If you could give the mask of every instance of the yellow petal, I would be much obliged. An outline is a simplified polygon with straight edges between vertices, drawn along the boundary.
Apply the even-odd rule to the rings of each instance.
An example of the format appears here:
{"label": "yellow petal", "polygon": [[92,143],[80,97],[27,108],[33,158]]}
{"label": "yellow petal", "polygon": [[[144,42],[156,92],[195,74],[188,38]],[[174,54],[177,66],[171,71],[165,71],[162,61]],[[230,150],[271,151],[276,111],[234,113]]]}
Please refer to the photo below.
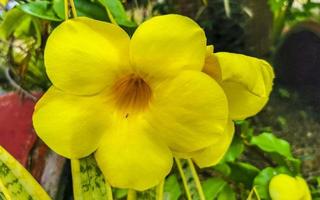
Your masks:
{"label": "yellow petal", "polygon": [[140,25],[134,34],[131,41],[130,48],[130,56],[132,64],[136,71],[145,73],[153,77],[166,77],[169,75],[175,75],[183,69],[188,69],[201,71],[204,62],[206,51],[206,38],[203,30],[191,19],[183,16],[171,14],[162,16],[154,17]]}
{"label": "yellow petal", "polygon": [[144,190],[152,187],[160,183],[170,171],[172,166],[172,155],[168,147],[157,138],[154,137],[155,134],[153,129],[146,121],[138,117],[136,118],[128,118],[127,120],[123,120],[118,119],[112,128],[102,138],[100,146],[95,154],[96,159],[99,166],[108,181],[112,186],[122,188],[129,188],[137,190]]}
{"label": "yellow petal", "polygon": [[108,112],[104,106],[103,108],[103,100],[100,96],[84,97],[69,95],[53,87],[51,87],[37,103],[35,109],[33,116],[33,124],[36,132],[41,139],[52,149],[60,155],[70,158],[80,158],[88,155],[96,150],[102,134],[110,123],[108,119]]}
{"label": "yellow petal", "polygon": [[216,80],[216,81],[221,82],[222,77],[221,72],[221,68],[220,68],[218,60],[216,56],[214,56],[213,51],[213,46],[211,45],[209,46],[207,46],[207,50],[206,54],[205,63],[203,68],[202,71],[210,76]]}
{"label": "yellow petal", "polygon": [[233,136],[235,128],[234,127],[234,123],[230,120],[228,123],[226,128],[222,137],[220,137],[220,140],[212,145],[202,150],[197,151],[191,154],[193,160],[200,168],[209,167],[217,164],[223,157],[227,151],[231,143]]}
{"label": "yellow petal", "polygon": [[157,134],[164,140],[173,151],[178,152],[192,152],[206,147],[216,142],[219,137],[223,133],[227,120],[228,111],[227,110],[227,101],[222,89],[212,78],[201,72],[186,70],[170,81],[169,80],[158,85],[155,89],[153,99],[150,105],[150,114],[146,118],[153,127],[157,130]]}
{"label": "yellow petal", "polygon": [[269,184],[269,192],[272,200],[302,200],[304,195],[304,190],[300,186],[298,180],[288,175],[284,174],[280,174],[275,176],[271,179],[271,180]]}
{"label": "yellow petal", "polygon": [[312,199],[311,194],[311,193],[307,184],[305,180],[304,179],[300,177],[296,177],[296,179],[300,188],[302,188],[304,194],[302,199],[300,200],[310,200]]}
{"label": "yellow petal", "polygon": [[[266,103],[272,89],[274,74],[271,66],[266,61],[259,59],[239,54],[222,52],[220,53],[212,54],[211,56],[207,57],[204,71],[217,80],[220,76],[219,82],[223,88],[227,96],[229,105],[230,117],[235,120],[243,119],[250,116],[254,115],[260,111]],[[219,75],[219,67],[220,71],[221,75]],[[213,61],[217,59],[218,62]]]}
{"label": "yellow petal", "polygon": [[58,88],[73,94],[94,94],[102,90],[107,85],[114,80],[115,77],[120,70],[126,70],[128,67],[129,47],[130,37],[119,27],[109,23],[98,21],[84,17],[80,17],[73,19],[67,20],[57,27],[51,34],[48,39],[45,50],[45,62],[47,74],[54,85]]}

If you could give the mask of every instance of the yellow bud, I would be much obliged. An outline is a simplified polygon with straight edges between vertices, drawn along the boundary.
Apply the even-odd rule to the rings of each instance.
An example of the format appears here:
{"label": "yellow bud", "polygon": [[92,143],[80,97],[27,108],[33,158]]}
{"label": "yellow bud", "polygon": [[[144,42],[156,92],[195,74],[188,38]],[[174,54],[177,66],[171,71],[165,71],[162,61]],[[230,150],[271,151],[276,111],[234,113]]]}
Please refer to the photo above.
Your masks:
{"label": "yellow bud", "polygon": [[311,200],[311,197],[309,189],[304,179],[300,177],[292,177],[288,175],[284,174],[280,174],[275,176],[271,179],[269,186],[269,192],[272,200]]}

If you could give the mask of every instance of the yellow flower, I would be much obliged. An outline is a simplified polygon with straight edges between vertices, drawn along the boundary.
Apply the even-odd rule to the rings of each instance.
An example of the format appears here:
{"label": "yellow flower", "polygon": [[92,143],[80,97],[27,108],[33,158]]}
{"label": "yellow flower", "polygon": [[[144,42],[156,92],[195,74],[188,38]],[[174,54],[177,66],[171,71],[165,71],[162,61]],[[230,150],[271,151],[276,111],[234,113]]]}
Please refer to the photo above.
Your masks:
{"label": "yellow flower", "polygon": [[230,145],[234,134],[234,124],[232,120],[242,120],[258,113],[264,106],[267,102],[272,89],[274,74],[272,67],[265,61],[260,59],[239,54],[229,53],[224,52],[218,53],[213,53],[213,46],[208,46],[207,49],[205,63],[202,71],[209,75],[218,82],[223,89],[227,97],[229,109],[229,119],[225,130],[223,139],[220,140],[208,147],[191,153],[175,153],[176,157],[187,158],[192,158],[200,168],[216,165],[223,157]]}
{"label": "yellow flower", "polygon": [[131,39],[119,26],[82,17],[65,21],[53,31],[48,39],[45,51],[45,62],[47,74],[53,85],[37,103],[33,117],[33,121],[36,132],[43,141],[56,152],[64,156],[72,159],[84,157],[94,152],[98,164],[110,184],[116,187],[143,190],[156,185],[169,173],[172,165],[172,152],[179,152],[184,153],[195,152],[225,139],[224,131],[228,117],[228,102],[222,89],[216,81],[201,71],[205,62],[206,48],[206,39],[203,30],[191,19],[177,15],[166,15],[152,18],[139,26]]}
{"label": "yellow flower", "polygon": [[274,176],[271,180],[269,184],[269,192],[272,200],[312,200],[311,196],[310,191],[307,184],[303,178],[296,176],[298,177],[292,177],[288,175],[284,174],[281,174]]}
{"label": "yellow flower", "polygon": [[8,2],[8,0],[0,0],[0,4],[1,6],[5,6]]}

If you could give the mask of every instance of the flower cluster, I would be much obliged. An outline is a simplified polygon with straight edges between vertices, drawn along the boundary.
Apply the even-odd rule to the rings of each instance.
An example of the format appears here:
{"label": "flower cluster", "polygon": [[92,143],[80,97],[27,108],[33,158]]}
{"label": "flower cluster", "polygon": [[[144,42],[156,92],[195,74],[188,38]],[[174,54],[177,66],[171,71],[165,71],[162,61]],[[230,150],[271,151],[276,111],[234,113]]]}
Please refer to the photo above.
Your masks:
{"label": "flower cluster", "polygon": [[213,46],[207,46],[204,31],[191,19],[178,15],[166,15],[152,18],[139,26],[131,38],[119,26],[83,17],[67,20],[60,25],[53,31],[48,39],[45,50],[45,58],[46,72],[53,85],[37,103],[33,117],[33,121],[36,132],[43,141],[56,152],[70,159],[78,159],[94,153],[97,162],[108,182],[115,187],[143,190],[157,185],[171,170],[173,157],[190,158],[201,168],[213,165],[220,161],[231,142],[234,130],[233,120],[240,120],[256,114],[266,103],[271,92],[274,75],[271,66],[263,60],[242,55],[229,53],[213,53]]}

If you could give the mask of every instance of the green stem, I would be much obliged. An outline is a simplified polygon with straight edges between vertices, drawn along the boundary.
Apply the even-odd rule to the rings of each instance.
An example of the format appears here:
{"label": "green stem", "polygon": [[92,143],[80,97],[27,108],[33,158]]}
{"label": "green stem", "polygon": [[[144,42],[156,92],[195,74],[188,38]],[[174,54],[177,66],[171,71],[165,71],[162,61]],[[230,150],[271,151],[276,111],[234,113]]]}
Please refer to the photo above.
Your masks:
{"label": "green stem", "polygon": [[135,190],[131,189],[128,190],[127,200],[136,200],[137,195]]}
{"label": "green stem", "polygon": [[158,186],[157,184],[156,193],[156,200],[163,200],[164,185],[164,180],[160,182]]}
{"label": "green stem", "polygon": [[190,191],[187,183],[187,179],[186,178],[183,170],[182,167],[180,160],[177,158],[175,158],[175,161],[177,165],[181,178],[183,182],[184,187],[186,194],[188,200],[192,200]]}
{"label": "green stem", "polygon": [[76,18],[77,17],[77,13],[75,5],[74,0],[70,0],[70,3],[72,11],[73,17]]}
{"label": "green stem", "polygon": [[191,159],[187,159],[189,166],[191,170],[192,175],[195,182],[196,187],[200,198],[200,200],[205,200],[205,196],[201,185],[199,177],[193,163]]}
{"label": "green stem", "polygon": [[278,13],[275,13],[273,24],[272,37],[273,43],[275,44],[278,42],[279,34],[280,36],[284,28],[286,20],[291,10],[291,8],[293,4],[294,0],[287,0],[287,4],[285,8],[280,8],[283,10],[279,10]]}
{"label": "green stem", "polygon": [[65,16],[65,20],[68,20],[69,12],[68,0],[64,0],[64,4]]}

